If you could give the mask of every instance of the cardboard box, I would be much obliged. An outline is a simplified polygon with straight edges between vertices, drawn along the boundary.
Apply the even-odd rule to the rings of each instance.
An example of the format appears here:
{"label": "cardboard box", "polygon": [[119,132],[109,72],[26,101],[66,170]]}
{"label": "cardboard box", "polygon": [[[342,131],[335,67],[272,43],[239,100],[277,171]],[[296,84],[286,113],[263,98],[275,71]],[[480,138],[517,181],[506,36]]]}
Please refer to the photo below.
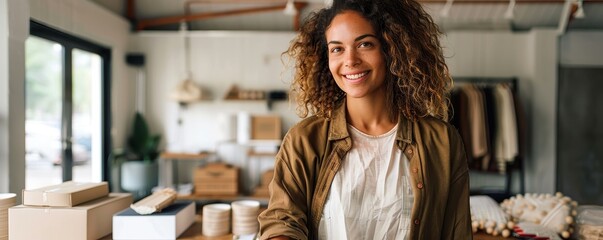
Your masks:
{"label": "cardboard box", "polygon": [[127,208],[132,202],[132,196],[128,193],[112,193],[105,197],[87,202],[74,207],[44,207],[19,205],[9,209],[9,239],[14,240],[31,240],[35,239],[54,240],[95,240],[112,233],[112,220],[114,214]]}
{"label": "cardboard box", "polygon": [[113,240],[119,240],[124,239],[132,240],[136,239],[143,240],[175,239],[179,236],[195,222],[195,203],[191,201],[183,201],[181,202],[176,202],[165,208],[160,212],[147,215],[141,215],[135,212],[133,209],[129,208],[118,213],[113,216]]}
{"label": "cardboard box", "polygon": [[23,204],[30,206],[40,206],[63,207],[71,207],[89,201],[107,196],[109,194],[109,190],[107,182],[95,183],[81,183],[69,181],[63,183],[36,189],[27,190],[23,190]]}
{"label": "cardboard box", "polygon": [[194,176],[195,195],[215,196],[219,195],[222,196],[226,195],[230,196],[234,196],[238,194],[238,168],[226,164],[216,163],[212,163],[204,167],[195,169]]}
{"label": "cardboard box", "polygon": [[251,123],[251,140],[269,140],[282,139],[281,132],[281,120],[279,116],[270,116],[252,116]]}

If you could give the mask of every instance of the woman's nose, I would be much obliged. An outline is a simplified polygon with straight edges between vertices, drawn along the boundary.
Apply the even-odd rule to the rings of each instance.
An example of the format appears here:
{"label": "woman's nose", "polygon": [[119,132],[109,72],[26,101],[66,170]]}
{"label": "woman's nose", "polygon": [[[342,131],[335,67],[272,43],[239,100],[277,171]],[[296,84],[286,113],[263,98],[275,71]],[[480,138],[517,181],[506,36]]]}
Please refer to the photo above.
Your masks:
{"label": "woman's nose", "polygon": [[344,61],[344,65],[347,67],[354,67],[358,65],[361,61],[361,60],[359,57],[357,52],[353,50],[349,51],[348,50],[345,54]]}

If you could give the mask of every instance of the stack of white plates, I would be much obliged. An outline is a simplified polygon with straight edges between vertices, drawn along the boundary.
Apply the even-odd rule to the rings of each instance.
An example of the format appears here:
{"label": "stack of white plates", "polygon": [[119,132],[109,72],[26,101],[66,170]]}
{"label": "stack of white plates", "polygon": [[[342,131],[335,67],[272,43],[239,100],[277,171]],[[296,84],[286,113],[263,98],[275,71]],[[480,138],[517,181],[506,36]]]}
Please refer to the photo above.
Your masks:
{"label": "stack of white plates", "polygon": [[16,194],[12,193],[0,193],[0,240],[7,240],[8,238],[8,209],[16,204]]}
{"label": "stack of white plates", "polygon": [[212,237],[217,236],[221,236],[230,233],[231,207],[229,204],[224,204],[218,203],[216,204],[209,204],[204,206],[202,210],[202,232],[204,236]]}
{"label": "stack of white plates", "polygon": [[259,223],[257,219],[259,211],[260,204],[258,201],[250,200],[243,200],[239,201],[231,202],[233,214],[233,223],[232,221],[233,229],[233,234],[238,235],[254,234],[258,232]]}

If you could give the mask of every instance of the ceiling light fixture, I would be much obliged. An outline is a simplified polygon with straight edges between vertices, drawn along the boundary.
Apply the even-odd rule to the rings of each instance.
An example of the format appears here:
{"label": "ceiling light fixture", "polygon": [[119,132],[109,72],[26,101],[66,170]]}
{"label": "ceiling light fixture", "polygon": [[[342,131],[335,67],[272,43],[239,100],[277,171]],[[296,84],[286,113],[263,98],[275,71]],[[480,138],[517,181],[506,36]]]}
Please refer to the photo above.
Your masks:
{"label": "ceiling light fixture", "polygon": [[508,7],[504,15],[505,19],[513,19],[514,15],[514,9],[516,1],[517,0],[510,0],[509,3]]}
{"label": "ceiling light fixture", "polygon": [[440,14],[441,17],[444,18],[448,17],[449,15],[450,10],[452,6],[454,0],[447,0],[443,8],[441,9]]}
{"label": "ceiling light fixture", "polygon": [[284,14],[287,15],[296,15],[298,12],[294,4],[294,0],[288,0],[286,4],[285,9],[283,11]]}
{"label": "ceiling light fixture", "polygon": [[577,9],[575,13],[574,12],[574,17],[578,19],[581,19],[585,17],[585,15],[583,7],[583,0],[578,0],[576,1]]}
{"label": "ceiling light fixture", "polygon": [[333,0],[324,0],[324,3],[325,7],[331,7],[333,3]]}

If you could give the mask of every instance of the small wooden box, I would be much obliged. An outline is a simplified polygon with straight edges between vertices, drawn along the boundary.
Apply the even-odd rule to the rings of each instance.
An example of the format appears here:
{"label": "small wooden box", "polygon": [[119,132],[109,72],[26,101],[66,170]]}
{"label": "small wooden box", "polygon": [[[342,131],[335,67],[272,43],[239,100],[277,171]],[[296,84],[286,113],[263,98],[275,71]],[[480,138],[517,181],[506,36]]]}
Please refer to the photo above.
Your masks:
{"label": "small wooden box", "polygon": [[260,185],[255,188],[254,192],[254,196],[257,197],[269,197],[269,190],[268,186],[272,180],[274,171],[275,170],[271,169],[264,172],[261,177],[261,181]]}
{"label": "small wooden box", "polygon": [[268,186],[272,180],[273,178],[274,173],[274,169],[268,169],[270,170],[266,170],[262,175],[261,180],[261,185]]}
{"label": "small wooden box", "polygon": [[278,139],[279,141],[282,137],[281,134],[281,120],[279,116],[264,115],[266,116],[252,116],[251,123],[251,140],[273,140]]}
{"label": "small wooden box", "polygon": [[195,195],[212,196],[236,196],[238,193],[238,175],[239,171],[237,167],[231,166],[227,164],[219,163],[211,163],[204,167],[195,169],[193,182],[195,187]]}

